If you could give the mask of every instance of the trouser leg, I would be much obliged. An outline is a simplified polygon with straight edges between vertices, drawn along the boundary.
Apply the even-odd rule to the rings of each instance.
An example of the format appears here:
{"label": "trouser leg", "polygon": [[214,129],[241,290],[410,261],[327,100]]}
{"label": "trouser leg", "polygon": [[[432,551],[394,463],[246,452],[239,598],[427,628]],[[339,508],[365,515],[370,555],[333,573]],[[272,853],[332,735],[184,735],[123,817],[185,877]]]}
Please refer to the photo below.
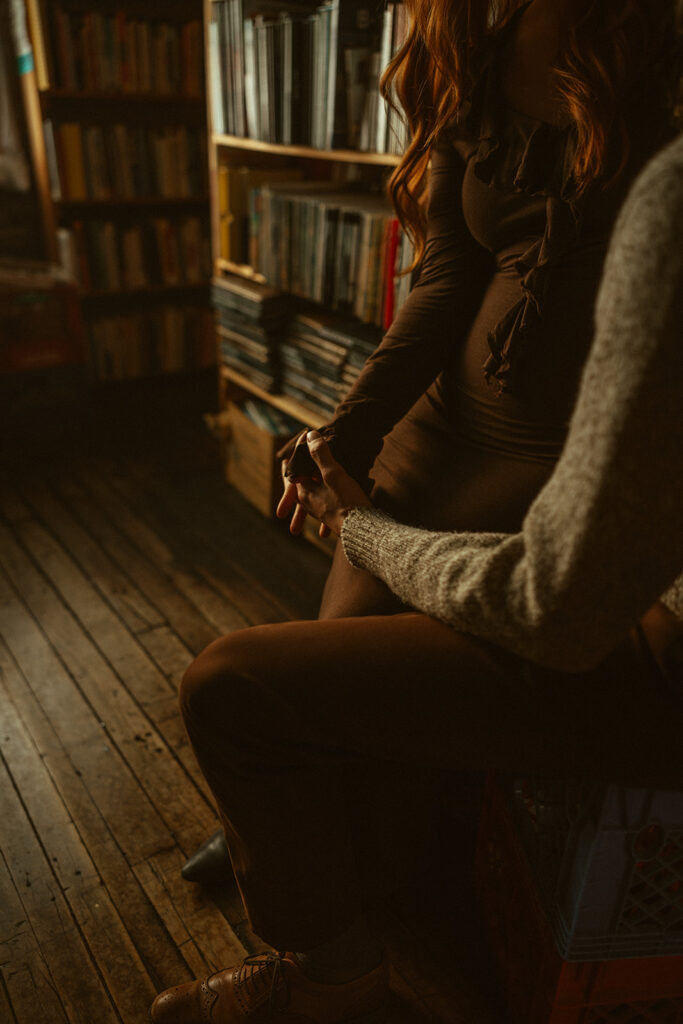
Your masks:
{"label": "trouser leg", "polygon": [[484,770],[491,767],[532,774],[638,774],[637,756],[667,760],[661,744],[674,751],[673,736],[680,736],[680,721],[669,722],[630,647],[595,672],[577,676],[541,671],[416,612],[399,615],[271,625],[242,630],[211,645],[189,670],[182,688],[182,711],[201,766],[214,793],[224,821],[238,881],[255,931],[274,946],[307,949],[344,930],[361,909],[362,896],[352,824],[359,821],[355,801],[379,765],[394,767],[397,787],[423,769]]}
{"label": "trouser leg", "polygon": [[319,614],[319,619],[344,618],[371,615],[389,615],[408,610],[406,606],[395,596],[384,582],[365,570],[352,566],[344,554],[341,543],[338,543],[323,591]]}

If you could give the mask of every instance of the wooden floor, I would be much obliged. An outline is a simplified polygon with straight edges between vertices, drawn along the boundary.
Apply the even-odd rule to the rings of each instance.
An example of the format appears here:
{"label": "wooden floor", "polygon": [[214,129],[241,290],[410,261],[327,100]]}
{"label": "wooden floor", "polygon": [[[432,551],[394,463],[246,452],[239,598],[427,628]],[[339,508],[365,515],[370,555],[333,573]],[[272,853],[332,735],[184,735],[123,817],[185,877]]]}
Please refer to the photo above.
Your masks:
{"label": "wooden floor", "polygon": [[[255,513],[221,482],[216,450],[202,426],[200,412],[212,404],[213,392],[205,380],[189,395],[111,389],[85,399],[77,411],[68,403],[49,408],[22,392],[10,395],[15,418],[4,425],[0,510],[0,1021],[17,1024],[135,1024],[148,1020],[148,1007],[158,990],[224,966],[262,945],[250,932],[232,881],[209,892],[181,881],[182,862],[218,825],[211,798],[188,746],[176,707],[177,684],[187,664],[213,637],[254,623],[314,615],[328,563],[325,555]],[[487,964],[468,911],[445,897],[448,886],[428,875],[377,908],[375,916],[388,944],[397,994],[396,1019],[499,1024],[503,1021],[487,976]]]}

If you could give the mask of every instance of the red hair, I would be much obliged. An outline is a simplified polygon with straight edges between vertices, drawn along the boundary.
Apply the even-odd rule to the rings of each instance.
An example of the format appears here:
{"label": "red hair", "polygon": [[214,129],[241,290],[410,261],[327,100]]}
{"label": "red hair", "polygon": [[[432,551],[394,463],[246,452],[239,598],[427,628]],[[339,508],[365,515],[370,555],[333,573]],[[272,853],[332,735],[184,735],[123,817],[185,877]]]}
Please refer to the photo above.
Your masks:
{"label": "red hair", "polygon": [[[575,0],[555,72],[560,104],[575,127],[576,142],[573,178],[577,195],[599,179],[606,185],[624,168],[629,156],[632,134],[629,119],[634,98],[652,78],[653,64],[661,60],[665,42],[673,37],[675,0]],[[406,0],[410,24],[405,42],[384,73],[381,84],[383,97],[402,106],[409,129],[410,143],[389,181],[389,192],[401,222],[414,243],[418,263],[424,248],[426,225],[425,201],[429,160],[434,143],[471,93],[481,62],[491,38],[521,5],[524,0]]]}

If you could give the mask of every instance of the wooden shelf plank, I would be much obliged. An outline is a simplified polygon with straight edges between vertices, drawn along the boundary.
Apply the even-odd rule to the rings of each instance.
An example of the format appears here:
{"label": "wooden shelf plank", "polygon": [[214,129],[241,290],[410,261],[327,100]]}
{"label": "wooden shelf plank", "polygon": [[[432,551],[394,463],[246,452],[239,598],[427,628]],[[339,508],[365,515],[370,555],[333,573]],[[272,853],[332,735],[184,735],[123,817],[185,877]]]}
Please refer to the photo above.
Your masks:
{"label": "wooden shelf plank", "polygon": [[118,289],[97,289],[83,292],[80,297],[85,301],[104,299],[112,299],[148,295],[159,295],[171,292],[180,292],[185,291],[198,292],[202,290],[208,291],[208,282],[190,283],[182,282],[177,284],[155,285],[128,289],[124,288]]}
{"label": "wooden shelf plank", "polygon": [[41,101],[48,103],[61,100],[91,102],[123,101],[137,103],[186,104],[203,106],[205,97],[174,93],[143,93],[127,92],[120,90],[77,90],[62,88],[50,88],[40,92]]}
{"label": "wooden shelf plank", "polygon": [[321,414],[311,410],[295,399],[285,395],[271,393],[253,383],[250,379],[231,367],[221,364],[219,371],[222,378],[240,387],[274,407],[300,421],[305,425],[314,428],[321,426],[327,421]]}
{"label": "wooden shelf plank", "polygon": [[386,166],[396,166],[400,160],[400,156],[387,153],[374,153],[340,149],[336,150],[325,150],[303,145],[287,145],[267,143],[257,140],[230,135],[218,134],[212,134],[212,142],[218,147],[273,154],[283,156],[291,156],[303,158],[336,162]]}
{"label": "wooden shelf plank", "polygon": [[84,199],[76,199],[64,198],[53,201],[58,208],[73,207],[96,208],[103,207],[109,209],[113,206],[140,207],[167,205],[176,205],[180,206],[193,205],[207,205],[209,200],[208,196],[174,197],[152,196],[122,197],[115,196],[105,199],[88,198]]}
{"label": "wooden shelf plank", "polygon": [[226,272],[249,279],[261,284],[265,284],[266,280],[264,276],[249,265],[236,263],[230,260],[220,258],[215,261],[217,270]]}

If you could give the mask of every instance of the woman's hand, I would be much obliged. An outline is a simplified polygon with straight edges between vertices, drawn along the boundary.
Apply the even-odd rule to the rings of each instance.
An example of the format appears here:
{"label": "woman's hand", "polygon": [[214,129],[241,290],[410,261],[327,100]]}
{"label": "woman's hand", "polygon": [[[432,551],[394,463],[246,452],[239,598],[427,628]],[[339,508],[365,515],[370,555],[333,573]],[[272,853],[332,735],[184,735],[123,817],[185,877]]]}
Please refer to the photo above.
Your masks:
{"label": "woman's hand", "polygon": [[[283,519],[293,512],[289,531],[296,535],[302,531],[307,513],[321,521],[320,536],[326,536],[331,532],[340,535],[345,516],[351,508],[372,505],[364,491],[345,471],[333,457],[328,445],[317,431],[309,431],[306,438],[309,451],[319,470],[320,477],[299,477],[290,482],[286,477],[285,491],[277,509],[277,516]],[[283,474],[287,464],[283,463]]]}
{"label": "woman's hand", "polygon": [[[296,482],[286,474],[290,460],[284,458],[281,463],[281,470],[283,481],[284,491],[276,510],[276,515],[280,518],[285,518],[292,512],[292,519],[290,525],[290,531],[294,534],[300,534],[306,519],[307,513],[298,503]],[[308,431],[304,430],[297,438],[294,451],[301,445],[305,445]],[[323,535],[321,525],[321,537]]]}

